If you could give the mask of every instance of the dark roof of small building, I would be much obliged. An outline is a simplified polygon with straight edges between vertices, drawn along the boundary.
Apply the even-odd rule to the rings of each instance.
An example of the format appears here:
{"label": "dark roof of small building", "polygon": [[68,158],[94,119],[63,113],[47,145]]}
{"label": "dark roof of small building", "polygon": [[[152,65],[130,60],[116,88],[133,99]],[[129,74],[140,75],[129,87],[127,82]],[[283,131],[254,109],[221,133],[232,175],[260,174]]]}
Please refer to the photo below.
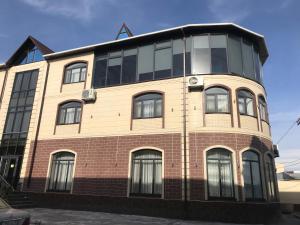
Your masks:
{"label": "dark roof of small building", "polygon": [[20,54],[28,45],[32,44],[36,46],[42,54],[43,55],[45,55],[50,54],[55,52],[49,48],[45,45],[33,37],[32,36],[28,36],[26,39],[20,46],[12,55],[7,61],[5,64],[0,64],[0,69],[2,69],[11,66]]}

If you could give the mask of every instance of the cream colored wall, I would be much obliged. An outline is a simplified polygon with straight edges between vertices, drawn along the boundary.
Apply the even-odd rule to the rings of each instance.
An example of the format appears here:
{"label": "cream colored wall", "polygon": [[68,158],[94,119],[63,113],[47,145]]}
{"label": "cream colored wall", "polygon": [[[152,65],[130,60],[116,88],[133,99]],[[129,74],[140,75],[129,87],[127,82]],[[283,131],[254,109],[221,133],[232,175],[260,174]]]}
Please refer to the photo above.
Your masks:
{"label": "cream colored wall", "polygon": [[[268,139],[271,138],[268,129],[264,129],[264,132],[261,132],[261,128],[258,130],[257,118],[248,116],[240,116],[241,127],[239,129],[238,122],[238,115],[236,93],[236,89],[243,87],[247,88],[253,91],[256,96],[256,102],[258,102],[257,96],[260,94],[266,97],[265,91],[263,87],[257,83],[253,81],[236,76],[222,75],[207,75],[203,76],[204,80],[204,89],[211,86],[220,84],[221,85],[225,85],[231,89],[232,101],[231,101],[233,113],[233,126],[232,128],[230,114],[205,114],[204,119],[203,118],[203,113],[205,110],[204,91],[200,92],[189,92],[188,97],[189,106],[188,110],[189,116],[189,123],[190,132],[203,132],[207,131],[212,132],[228,132],[250,134],[262,136]],[[263,124],[264,128],[267,128],[269,126],[264,121]],[[259,110],[257,107],[257,111]],[[259,124],[260,127],[260,121]]]}
{"label": "cream colored wall", "polygon": [[0,136],[2,137],[3,132],[8,108],[12,90],[15,77],[15,73],[26,71],[38,69],[39,71],[38,79],[36,89],[34,102],[32,111],[30,124],[25,148],[23,160],[23,164],[20,177],[24,177],[26,165],[28,160],[28,156],[30,144],[32,140],[34,140],[35,136],[38,119],[38,114],[40,107],[40,102],[42,97],[42,93],[45,76],[46,75],[47,63],[44,61],[23,65],[15,66],[8,70],[7,81],[5,86],[5,90],[1,107],[0,112]]}
{"label": "cream colored wall", "polygon": [[278,181],[279,193],[280,197],[280,201],[283,203],[287,203],[300,204],[300,180],[290,180],[288,181]]}
{"label": "cream colored wall", "polygon": [[[60,103],[67,100],[74,99],[81,100],[81,94],[84,87],[84,83],[67,84],[63,85],[61,91],[61,84],[63,77],[64,66],[74,61],[83,60],[88,61],[88,67],[86,88],[91,87],[93,68],[93,64],[94,56],[92,52],[81,56],[50,62],[50,66],[48,83],[39,139],[74,138],[79,137],[127,135],[178,132],[182,132],[182,96],[183,78],[178,78],[111,87],[97,89],[97,100],[93,103],[84,104],[80,133],[78,125],[60,125],[56,126],[56,120],[57,108]],[[256,95],[256,99],[259,94],[265,95],[263,87],[255,82],[250,80],[234,76],[221,75],[217,76],[207,75],[204,78],[205,87],[217,84],[225,85],[232,89],[233,128],[230,114],[203,114],[205,108],[204,103],[204,91],[195,91],[187,93],[188,132],[229,132],[250,134],[257,135],[270,139],[270,135],[265,126],[266,124],[262,123],[265,132],[261,132],[260,124],[255,117],[241,116],[240,121],[242,127],[238,128],[238,117],[236,95],[236,89],[243,87],[250,88]],[[162,119],[139,119],[133,120],[131,125],[132,96],[142,91],[160,91],[165,93],[165,125],[163,129],[162,125]]]}

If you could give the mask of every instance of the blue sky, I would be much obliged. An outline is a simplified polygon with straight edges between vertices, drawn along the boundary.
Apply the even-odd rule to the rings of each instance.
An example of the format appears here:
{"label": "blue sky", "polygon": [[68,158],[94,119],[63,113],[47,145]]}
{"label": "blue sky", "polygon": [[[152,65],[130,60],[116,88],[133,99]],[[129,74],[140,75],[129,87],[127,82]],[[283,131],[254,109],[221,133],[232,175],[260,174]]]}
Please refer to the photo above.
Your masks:
{"label": "blue sky", "polygon": [[[11,0],[1,2],[0,13],[0,62],[5,62],[9,57],[28,35],[32,35],[44,43],[55,51],[63,50],[106,41],[114,39],[122,23],[126,22],[134,34],[138,34],[191,23],[234,22],[261,34],[265,36],[270,55],[264,66],[265,86],[267,90],[269,110],[272,127],[272,133],[274,144],[300,115],[300,28],[299,24],[300,18],[300,1],[296,0],[192,0],[104,0]],[[281,157],[277,161],[285,162],[288,170],[296,169],[300,171],[300,126],[294,128],[279,144]]]}

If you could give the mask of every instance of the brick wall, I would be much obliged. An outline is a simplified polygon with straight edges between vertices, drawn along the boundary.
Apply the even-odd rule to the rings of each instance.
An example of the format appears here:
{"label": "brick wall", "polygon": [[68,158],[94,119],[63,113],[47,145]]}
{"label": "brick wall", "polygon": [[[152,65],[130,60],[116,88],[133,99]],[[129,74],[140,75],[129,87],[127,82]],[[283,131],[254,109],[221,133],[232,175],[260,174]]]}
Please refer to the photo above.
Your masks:
{"label": "brick wall", "polygon": [[[49,140],[44,140],[38,141],[30,187],[27,187],[26,183],[27,179],[25,177],[25,184],[23,189],[26,191],[40,192],[44,191],[49,161],[51,152],[64,149],[71,150],[77,153],[74,183],[73,190],[73,194],[88,194],[106,196],[114,196],[116,197],[127,196],[127,189],[130,151],[145,146],[162,149],[164,152],[164,198],[169,199],[181,199],[181,155],[180,134],[158,134],[156,135],[134,135],[130,136],[110,137],[80,138]],[[30,159],[27,168],[27,178],[30,170],[32,152],[32,148],[31,146]]]}
{"label": "brick wall", "polygon": [[[205,186],[206,184],[204,170],[204,151],[211,147],[216,146],[222,146],[225,148],[227,147],[235,151],[236,159],[235,165],[239,165],[240,159],[240,152],[246,148],[254,148],[260,151],[263,155],[266,151],[271,150],[272,142],[266,139],[262,138],[261,139],[256,136],[242,134],[226,133],[190,133],[190,147],[189,145],[190,153],[190,179],[191,177],[190,185],[190,192],[191,200],[205,200]],[[242,192],[241,183],[241,175],[240,170],[241,169],[237,168],[237,180],[239,199],[241,199]]]}

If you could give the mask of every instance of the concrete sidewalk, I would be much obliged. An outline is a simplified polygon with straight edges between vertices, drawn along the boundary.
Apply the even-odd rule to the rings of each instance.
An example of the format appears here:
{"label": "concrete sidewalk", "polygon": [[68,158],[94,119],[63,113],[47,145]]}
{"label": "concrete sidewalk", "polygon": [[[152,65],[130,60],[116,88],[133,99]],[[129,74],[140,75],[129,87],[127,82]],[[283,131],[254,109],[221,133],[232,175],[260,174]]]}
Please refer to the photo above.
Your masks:
{"label": "concrete sidewalk", "polygon": [[[116,214],[99,212],[79,211],[67,210],[55,209],[34,208],[25,210],[31,214],[32,218],[32,222],[41,221],[41,225],[106,225],[230,225],[230,223],[207,222],[201,221],[189,221],[172,219],[149,217],[144,216],[128,215]],[[300,220],[295,217],[291,215],[283,215],[283,219],[275,224],[286,225],[300,225]],[[241,225],[240,223],[235,225]]]}

